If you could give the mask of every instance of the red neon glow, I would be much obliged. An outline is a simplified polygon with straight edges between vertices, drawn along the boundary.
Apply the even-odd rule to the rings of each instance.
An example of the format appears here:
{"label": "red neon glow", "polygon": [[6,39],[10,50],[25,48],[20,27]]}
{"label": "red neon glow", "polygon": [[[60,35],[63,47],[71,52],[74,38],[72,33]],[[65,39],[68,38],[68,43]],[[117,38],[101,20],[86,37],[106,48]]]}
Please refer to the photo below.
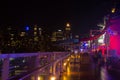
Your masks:
{"label": "red neon glow", "polygon": [[99,50],[103,51],[102,52],[103,57],[104,56],[106,51],[106,49],[105,45],[101,45],[100,47],[99,45]]}
{"label": "red neon glow", "polygon": [[118,56],[119,54],[120,56],[120,33],[119,35],[120,31],[120,18],[116,18],[118,19],[113,19],[111,20],[112,26],[111,24],[110,28],[113,32],[114,33],[116,34],[110,35],[110,43],[109,48],[116,51]]}

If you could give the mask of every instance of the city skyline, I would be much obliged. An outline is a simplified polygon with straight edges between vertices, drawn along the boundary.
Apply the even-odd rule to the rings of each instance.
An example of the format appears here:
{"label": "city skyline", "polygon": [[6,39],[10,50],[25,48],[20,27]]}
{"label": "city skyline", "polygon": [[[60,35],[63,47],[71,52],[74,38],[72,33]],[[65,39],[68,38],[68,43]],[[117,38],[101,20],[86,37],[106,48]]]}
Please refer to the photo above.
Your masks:
{"label": "city skyline", "polygon": [[108,0],[110,1],[104,0],[99,0],[83,1],[79,1],[75,0],[75,1],[68,0],[64,1],[65,0],[57,1],[47,1],[49,0],[41,1],[28,1],[20,2],[16,1],[12,0],[14,1],[10,1],[6,2],[6,6],[4,7],[3,5],[1,8],[1,17],[0,22],[1,20],[1,25],[10,25],[17,26],[22,28],[26,26],[27,25],[32,25],[37,24],[45,27],[49,30],[55,30],[60,28],[64,28],[67,22],[69,22],[70,23],[74,34],[83,34],[87,33],[90,29],[95,29],[99,26],[96,25],[103,20],[103,17],[109,13],[110,13],[111,9],[114,5],[114,0]]}

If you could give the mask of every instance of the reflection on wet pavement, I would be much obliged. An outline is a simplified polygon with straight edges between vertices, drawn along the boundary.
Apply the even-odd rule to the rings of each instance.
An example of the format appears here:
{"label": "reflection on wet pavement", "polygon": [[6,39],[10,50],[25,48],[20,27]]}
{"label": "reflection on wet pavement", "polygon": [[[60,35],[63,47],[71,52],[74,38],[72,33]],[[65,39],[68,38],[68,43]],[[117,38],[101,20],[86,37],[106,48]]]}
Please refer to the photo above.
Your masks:
{"label": "reflection on wet pavement", "polygon": [[73,58],[73,60],[71,60],[71,61],[67,67],[66,73],[65,71],[62,75],[61,73],[61,79],[59,80],[120,80],[118,79],[112,78],[114,77],[110,75],[107,70],[106,67],[97,67],[99,66],[96,67],[92,61],[92,60],[89,55],[85,56],[80,55],[82,56],[79,58]]}
{"label": "reflection on wet pavement", "polygon": [[[59,79],[52,79],[55,80],[120,80],[120,79],[114,76],[113,77],[114,72],[111,76],[110,72],[109,74],[105,66],[103,67],[95,66],[95,65],[92,60],[90,56],[89,55],[85,55],[85,56],[80,54],[78,55],[74,55],[74,57],[70,59],[69,63],[67,64],[65,69],[59,74],[57,74],[58,78]],[[51,80],[49,75],[40,75],[37,80]],[[35,80],[34,76],[30,78],[32,79],[30,80]],[[78,56],[80,57],[77,57]]]}
{"label": "reflection on wet pavement", "polygon": [[66,73],[65,71],[63,74],[60,75],[62,75],[60,80],[96,80],[95,76],[95,72],[94,67],[91,63],[91,60],[89,56],[82,56],[79,58],[73,58],[67,67]]}

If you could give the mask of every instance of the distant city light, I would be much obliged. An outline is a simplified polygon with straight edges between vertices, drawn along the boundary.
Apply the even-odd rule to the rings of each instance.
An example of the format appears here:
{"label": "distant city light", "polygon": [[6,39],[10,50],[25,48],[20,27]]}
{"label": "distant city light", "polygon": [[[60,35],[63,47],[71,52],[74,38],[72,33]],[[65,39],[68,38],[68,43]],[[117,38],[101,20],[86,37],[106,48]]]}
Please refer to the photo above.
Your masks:
{"label": "distant city light", "polygon": [[37,29],[41,30],[43,29],[39,28]]}
{"label": "distant city light", "polygon": [[24,63],[25,63],[25,60],[21,61]]}
{"label": "distant city light", "polygon": [[63,30],[58,30],[60,32]]}
{"label": "distant city light", "polygon": [[65,25],[68,27],[70,27],[70,24],[68,23]]}
{"label": "distant city light", "polygon": [[35,32],[37,29],[37,27],[34,27]]}
{"label": "distant city light", "polygon": [[25,36],[25,32],[21,32],[20,36],[23,37],[21,36]]}
{"label": "distant city light", "polygon": [[29,31],[30,27],[28,26],[26,26],[25,29],[27,31]]}

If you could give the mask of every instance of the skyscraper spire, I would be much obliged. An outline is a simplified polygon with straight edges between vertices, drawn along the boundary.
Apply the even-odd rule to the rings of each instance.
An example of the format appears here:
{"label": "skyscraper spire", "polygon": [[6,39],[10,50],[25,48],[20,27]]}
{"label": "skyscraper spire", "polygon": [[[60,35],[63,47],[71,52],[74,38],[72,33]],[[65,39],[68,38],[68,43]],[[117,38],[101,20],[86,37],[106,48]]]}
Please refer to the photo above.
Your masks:
{"label": "skyscraper spire", "polygon": [[70,34],[72,34],[71,31],[71,27],[70,23],[66,23],[65,30],[65,35],[66,39],[70,39],[72,35]]}

